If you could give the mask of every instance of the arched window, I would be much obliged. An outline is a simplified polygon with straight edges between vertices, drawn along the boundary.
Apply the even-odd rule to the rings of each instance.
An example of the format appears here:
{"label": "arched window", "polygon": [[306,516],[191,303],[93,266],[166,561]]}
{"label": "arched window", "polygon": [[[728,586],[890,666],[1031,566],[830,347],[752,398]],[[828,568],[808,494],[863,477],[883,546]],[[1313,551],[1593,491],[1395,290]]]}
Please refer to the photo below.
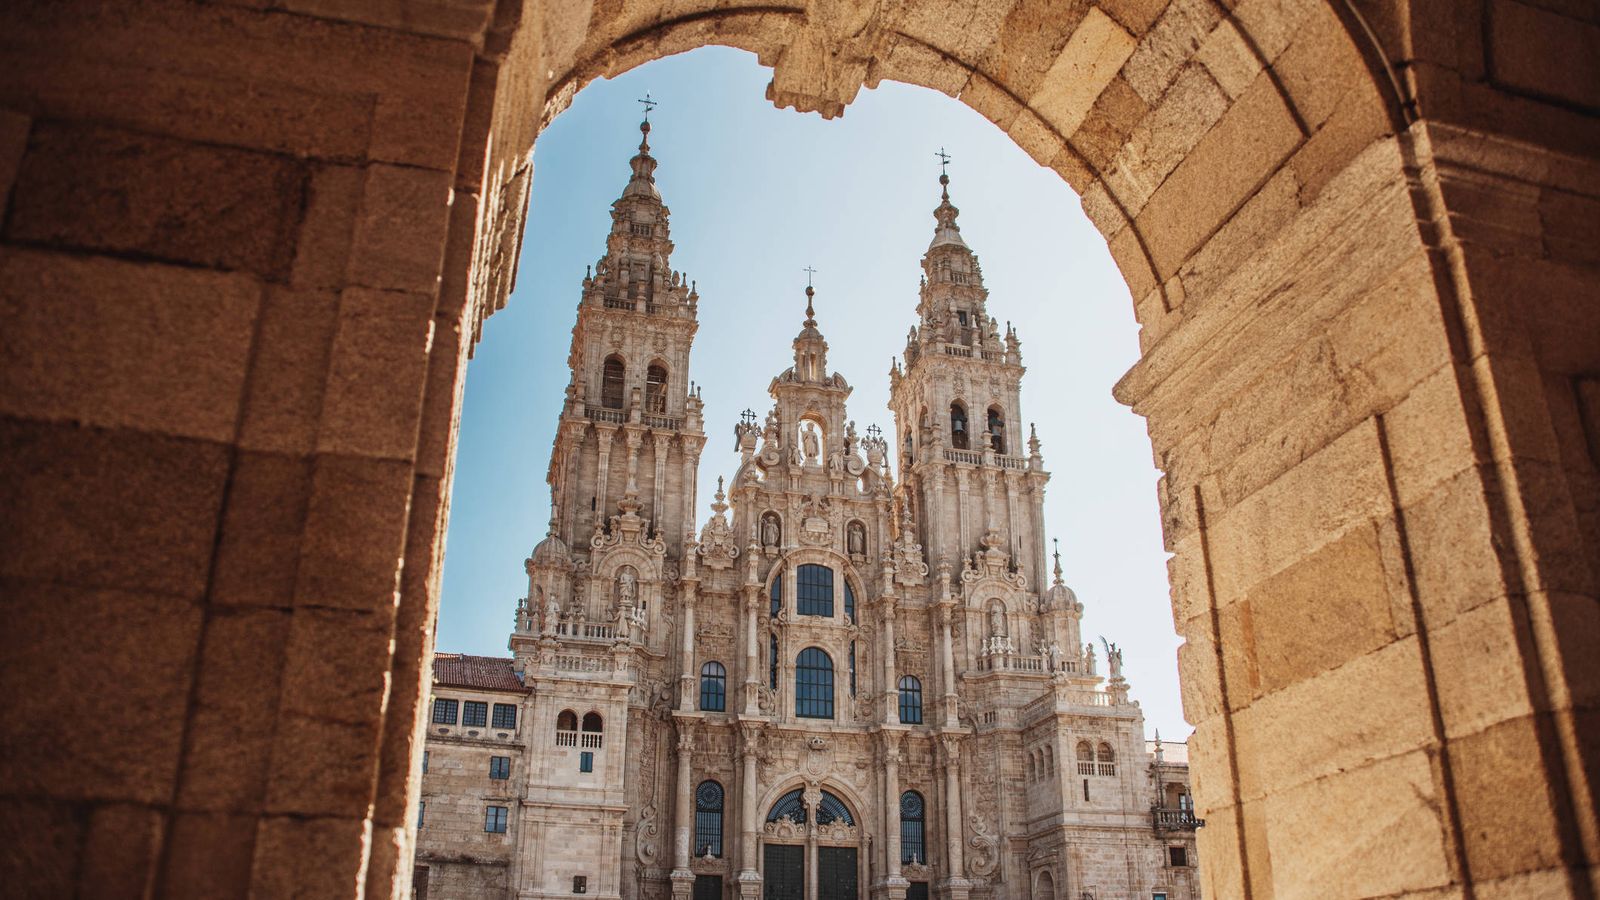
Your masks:
{"label": "arched window", "polygon": [[781,609],[782,603],[782,591],[783,573],[780,571],[774,575],[772,584],[770,590],[771,612],[771,616],[776,618]]}
{"label": "arched window", "polygon": [[714,857],[721,857],[723,853],[722,833],[723,829],[724,790],[720,784],[712,779],[701,782],[696,791],[695,838],[695,856],[702,857],[709,854]]}
{"label": "arched window", "polygon": [[848,578],[846,577],[844,587],[844,610],[847,621],[854,623],[856,620],[856,603],[854,594]]}
{"label": "arched window", "polygon": [[815,646],[802,650],[797,659],[795,687],[796,715],[800,717],[829,719],[833,718],[834,695],[833,688],[834,674],[831,658],[827,653]]}
{"label": "arched window", "polygon": [[775,634],[769,634],[769,688],[776,691],[778,684],[778,640]]}
{"label": "arched window", "polygon": [[711,661],[704,664],[701,669],[700,688],[700,710],[705,711],[725,711],[726,699],[726,669],[720,662]]}
{"label": "arched window", "polygon": [[900,677],[898,685],[899,693],[899,719],[902,724],[922,724],[922,687],[919,679],[910,675]]}
{"label": "arched window", "polygon": [[1094,752],[1090,744],[1086,741],[1079,741],[1076,750],[1078,774],[1083,775],[1095,775]]}
{"label": "arched window", "polygon": [[1038,887],[1035,893],[1035,900],[1055,900],[1053,878],[1049,871],[1042,871],[1039,876],[1038,883]]}
{"label": "arched window", "polygon": [[645,390],[646,412],[662,415],[666,414],[666,398],[667,372],[664,366],[657,364],[653,364],[648,367]]}
{"label": "arched window", "polygon": [[927,860],[925,835],[926,829],[926,812],[923,796],[914,791],[905,791],[900,798],[901,856],[901,863],[918,863],[925,864]]}
{"label": "arched window", "polygon": [[812,564],[798,566],[797,574],[797,614],[804,615],[832,617],[833,613],[834,571],[827,566]]}
{"label": "arched window", "polygon": [[1100,743],[1098,750],[1098,774],[1104,776],[1110,776],[1115,774],[1115,753],[1108,743]]}
{"label": "arched window", "polygon": [[1027,781],[1033,781],[1037,779],[1036,768],[1034,753],[1030,752],[1025,757],[1025,766],[1026,770],[1025,777]]}
{"label": "arched window", "polygon": [[855,825],[854,819],[847,806],[840,798],[826,790],[822,790],[815,817],[817,825],[827,825],[839,820],[850,827]]}
{"label": "arched window", "polygon": [[575,712],[569,709],[559,712],[556,723],[556,746],[577,746],[578,721]]}
{"label": "arched window", "polygon": [[625,378],[625,365],[619,356],[613,355],[604,360],[602,380],[601,405],[606,408],[621,409],[623,405]]}
{"label": "arched window", "polygon": [[968,423],[966,410],[960,402],[953,402],[950,407],[951,444],[954,449],[969,449]]}
{"label": "arched window", "polygon": [[773,824],[785,818],[796,824],[804,824],[806,819],[802,790],[798,788],[787,793],[775,801],[768,814],[766,821]]}
{"label": "arched window", "polygon": [[585,714],[582,720],[582,726],[581,747],[598,750],[602,745],[603,737],[603,719],[597,712],[592,711]]}
{"label": "arched window", "polygon": [[991,406],[988,411],[987,418],[987,429],[991,436],[991,447],[996,454],[1005,454],[1005,428],[1003,415],[998,407]]}

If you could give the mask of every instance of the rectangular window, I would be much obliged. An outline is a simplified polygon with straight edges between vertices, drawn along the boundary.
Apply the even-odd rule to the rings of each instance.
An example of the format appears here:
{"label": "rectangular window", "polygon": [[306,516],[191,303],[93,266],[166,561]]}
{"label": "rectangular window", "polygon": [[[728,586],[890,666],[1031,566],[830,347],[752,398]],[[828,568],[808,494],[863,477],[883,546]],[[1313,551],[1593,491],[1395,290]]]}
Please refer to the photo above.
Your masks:
{"label": "rectangular window", "polygon": [[1154,892],[1152,895],[1152,900],[1168,900],[1168,894],[1165,892]]}
{"label": "rectangular window", "polygon": [[594,753],[587,751],[580,753],[580,772],[585,773],[593,773],[593,761]]}
{"label": "rectangular window", "polygon": [[421,770],[423,774],[427,774],[429,770],[429,751],[425,749],[422,761],[422,766]]}
{"label": "rectangular window", "polygon": [[723,878],[718,875],[697,875],[693,887],[692,900],[723,900]]}
{"label": "rectangular window", "polygon": [[458,701],[453,699],[438,698],[434,700],[433,723],[452,725],[456,724],[458,712]]}
{"label": "rectangular window", "polygon": [[516,725],[517,707],[512,704],[495,703],[493,709],[493,727],[499,729],[514,729]]}
{"label": "rectangular window", "polygon": [[1086,802],[1090,799],[1089,788],[1089,784],[1087,779],[1083,779],[1083,797]]}
{"label": "rectangular window", "polygon": [[508,808],[503,806],[488,806],[486,809],[484,831],[491,833],[505,833],[507,829]]}
{"label": "rectangular window", "polygon": [[832,617],[834,608],[834,571],[828,567],[814,564],[800,565],[797,571],[797,611],[798,615]]}
{"label": "rectangular window", "polygon": [[509,779],[510,775],[510,758],[503,756],[494,756],[490,758],[489,777],[495,780],[502,780]]}
{"label": "rectangular window", "polygon": [[488,703],[481,701],[465,701],[462,713],[462,726],[467,727],[484,727],[487,723]]}
{"label": "rectangular window", "polygon": [[419,803],[419,810],[417,822],[417,828],[422,828],[424,823],[426,802],[421,800]]}
{"label": "rectangular window", "polygon": [[587,880],[586,876],[573,876],[572,891],[575,894],[583,894],[587,892]]}
{"label": "rectangular window", "polygon": [[1185,867],[1188,865],[1186,848],[1182,846],[1169,846],[1169,862],[1172,867]]}

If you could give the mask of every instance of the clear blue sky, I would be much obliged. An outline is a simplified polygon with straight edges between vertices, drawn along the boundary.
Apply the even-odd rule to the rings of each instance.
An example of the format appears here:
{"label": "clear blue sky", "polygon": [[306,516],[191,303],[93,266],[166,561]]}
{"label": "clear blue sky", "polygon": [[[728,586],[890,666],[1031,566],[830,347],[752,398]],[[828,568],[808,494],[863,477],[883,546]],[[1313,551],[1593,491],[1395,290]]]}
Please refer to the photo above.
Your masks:
{"label": "clear blue sky", "polygon": [[955,100],[931,90],[891,83],[863,92],[840,120],[776,109],[762,97],[770,74],[745,52],[710,47],[652,63],[585,88],[538,140],[529,224],[515,290],[507,308],[491,317],[468,372],[448,538],[438,650],[504,656],[516,600],[527,592],[522,562],[545,531],[549,503],[544,477],[567,374],[565,363],[584,269],[602,255],[611,204],[626,183],[645,91],[662,104],[651,117],[657,183],[672,214],[673,266],[697,280],[702,300],[690,377],[702,385],[708,437],[700,471],[702,522],[718,475],[731,475],[736,463],[731,431],[741,409],[768,409],[767,385],[790,361],[790,343],[804,315],[805,266],[815,266],[817,318],[830,344],[830,364],[855,387],[849,411],[862,430],[874,422],[889,430],[887,369],[915,318],[920,258],[933,234],[940,146],[951,152],[951,192],[964,236],[982,260],[991,315],[1018,328],[1024,358],[1023,419],[1037,423],[1050,482],[1044,507],[1051,537],[1060,538],[1067,581],[1085,605],[1085,640],[1101,635],[1124,646],[1127,675],[1153,729],[1182,740],[1175,650],[1150,446],[1141,420],[1112,399],[1111,386],[1137,359],[1136,326],[1127,287],[1076,197],[1058,176],[1035,163],[993,124]]}

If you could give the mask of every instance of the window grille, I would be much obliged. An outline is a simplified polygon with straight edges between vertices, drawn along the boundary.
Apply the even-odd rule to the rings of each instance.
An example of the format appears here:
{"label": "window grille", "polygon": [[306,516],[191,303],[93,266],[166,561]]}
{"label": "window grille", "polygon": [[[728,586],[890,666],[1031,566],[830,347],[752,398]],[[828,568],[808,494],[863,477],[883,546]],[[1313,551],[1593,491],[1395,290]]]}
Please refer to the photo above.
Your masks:
{"label": "window grille", "polygon": [[617,409],[623,408],[623,403],[625,376],[625,366],[620,358],[613,356],[606,359],[603,365],[601,405],[606,408]]}
{"label": "window grille", "polygon": [[1107,743],[1100,743],[1098,751],[1098,776],[1115,776],[1115,753]]}
{"label": "window grille", "polygon": [[488,717],[488,703],[484,701],[464,701],[462,716],[462,726],[467,727],[483,727],[487,725]]}
{"label": "window grille", "polygon": [[646,412],[661,415],[666,414],[666,395],[667,373],[665,368],[659,365],[651,365],[647,370],[645,397]]}
{"label": "window grille", "polygon": [[433,723],[452,725],[456,725],[459,705],[457,700],[440,698],[434,700]]}
{"label": "window grille", "polygon": [[834,573],[832,569],[822,565],[808,564],[799,566],[797,572],[797,614],[803,615],[831,617],[833,613]]}
{"label": "window grille", "polygon": [[492,721],[493,727],[501,729],[512,729],[516,728],[517,707],[512,704],[495,703],[493,709],[493,717]]}
{"label": "window grille", "polygon": [[926,813],[924,801],[921,795],[914,791],[907,791],[900,796],[901,863],[927,863],[925,834],[926,824]]}
{"label": "window grille", "polygon": [[723,823],[724,791],[721,785],[712,779],[701,783],[696,790],[695,839],[694,855],[698,857],[709,855],[720,858],[723,854]]}

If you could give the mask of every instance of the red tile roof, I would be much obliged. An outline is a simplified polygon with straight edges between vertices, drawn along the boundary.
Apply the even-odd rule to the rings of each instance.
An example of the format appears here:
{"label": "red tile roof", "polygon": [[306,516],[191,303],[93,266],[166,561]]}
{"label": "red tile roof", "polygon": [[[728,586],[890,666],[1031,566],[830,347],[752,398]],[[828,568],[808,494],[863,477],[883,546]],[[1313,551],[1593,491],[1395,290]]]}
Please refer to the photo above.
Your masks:
{"label": "red tile roof", "polygon": [[436,653],[434,661],[434,683],[439,686],[460,687],[487,690],[525,693],[529,692],[513,668],[514,661],[510,658],[488,657],[448,653]]}

